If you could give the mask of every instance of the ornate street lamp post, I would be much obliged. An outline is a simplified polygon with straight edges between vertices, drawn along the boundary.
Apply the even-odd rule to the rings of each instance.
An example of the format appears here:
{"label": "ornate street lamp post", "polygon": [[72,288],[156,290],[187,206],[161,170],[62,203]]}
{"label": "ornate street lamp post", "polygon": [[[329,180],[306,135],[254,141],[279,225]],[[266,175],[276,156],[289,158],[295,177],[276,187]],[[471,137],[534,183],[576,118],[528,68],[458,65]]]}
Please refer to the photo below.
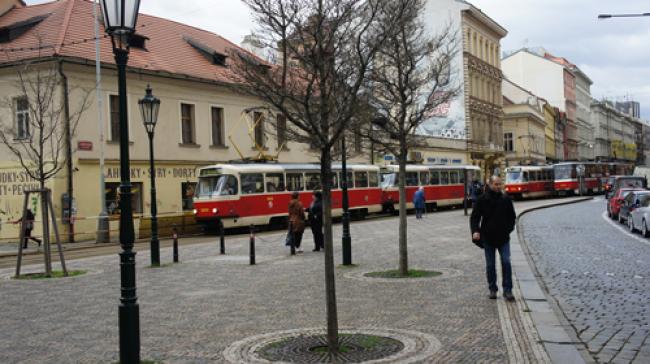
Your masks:
{"label": "ornate street lamp post", "polygon": [[151,259],[151,266],[160,266],[160,250],[158,234],[157,209],[155,175],[153,137],[154,139],[154,131],[157,121],[160,104],[160,100],[153,95],[151,87],[148,84],[146,91],[146,96],[138,101],[143,121],[149,140],[150,164],[151,198],[151,241],[150,245]]}
{"label": "ornate street lamp post", "polygon": [[120,364],[136,364],[140,362],[140,344],[139,307],[137,303],[135,265],[135,254],[133,250],[134,236],[134,228],[132,212],[132,197],[130,177],[129,144],[129,138],[127,112],[126,66],[128,61],[130,36],[134,33],[140,4],[140,0],[101,0],[101,5],[104,22],[105,30],[111,37],[118,73],[119,112],[120,171],[121,182],[120,187],[120,242],[122,250],[120,255],[121,295],[118,313],[119,321],[119,332]]}

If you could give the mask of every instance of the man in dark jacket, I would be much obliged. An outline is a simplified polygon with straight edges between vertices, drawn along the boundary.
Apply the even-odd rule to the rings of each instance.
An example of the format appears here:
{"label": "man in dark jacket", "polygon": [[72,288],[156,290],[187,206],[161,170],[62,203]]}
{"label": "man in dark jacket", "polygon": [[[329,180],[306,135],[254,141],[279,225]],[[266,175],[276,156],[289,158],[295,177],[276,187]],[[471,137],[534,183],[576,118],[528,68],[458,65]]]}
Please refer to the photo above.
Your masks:
{"label": "man in dark jacket", "polygon": [[322,201],[322,193],[319,191],[314,191],[313,196],[313,200],[308,210],[308,220],[313,234],[314,242],[315,247],[314,247],[313,251],[319,251],[324,248],[323,224]]}
{"label": "man in dark jacket", "polygon": [[516,216],[512,200],[502,193],[503,182],[499,176],[492,176],[489,181],[489,187],[485,193],[479,197],[471,215],[470,224],[472,235],[472,240],[480,243],[484,249],[486,261],[486,271],[491,299],[497,299],[496,250],[499,251],[502,267],[504,298],[510,301],[514,300],[512,293],[512,278],[510,258],[510,234],[514,229]]}

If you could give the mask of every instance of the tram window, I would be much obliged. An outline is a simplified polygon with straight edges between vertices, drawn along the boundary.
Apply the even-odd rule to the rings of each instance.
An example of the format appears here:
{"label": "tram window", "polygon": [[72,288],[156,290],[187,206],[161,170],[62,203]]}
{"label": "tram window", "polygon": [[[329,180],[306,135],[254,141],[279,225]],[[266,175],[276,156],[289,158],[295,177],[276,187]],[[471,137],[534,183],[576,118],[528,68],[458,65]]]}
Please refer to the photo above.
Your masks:
{"label": "tram window", "polygon": [[356,188],[364,188],[368,187],[368,172],[363,171],[365,172],[354,172],[355,177],[354,186]]}
{"label": "tram window", "polygon": [[338,177],[338,173],[336,172],[332,172],[332,178],[330,182],[331,182],[331,189],[337,189],[339,188],[338,183],[339,178]]}
{"label": "tram window", "polygon": [[427,185],[428,185],[429,177],[429,172],[422,171],[424,172],[420,172],[419,177],[420,175],[420,185],[424,186]]}
{"label": "tram window", "polygon": [[303,174],[301,173],[288,173],[286,174],[287,186],[287,190],[290,191],[301,191],[304,189],[303,186]]}
{"label": "tram window", "polygon": [[450,184],[459,184],[459,171],[450,171]]}
{"label": "tram window", "polygon": [[241,174],[240,176],[241,182],[242,194],[246,194],[263,193],[264,191],[264,181],[262,173],[249,173],[247,174]]}
{"label": "tram window", "polygon": [[535,171],[531,171],[528,173],[530,173],[529,177],[530,181],[537,181],[538,179],[537,172]]}
{"label": "tram window", "polygon": [[440,171],[440,184],[443,185],[448,185],[449,183],[449,172],[447,171]]}
{"label": "tram window", "polygon": [[460,184],[464,184],[465,182],[465,172],[466,171],[462,170],[457,172],[459,172],[459,182]]}
{"label": "tram window", "polygon": [[379,185],[379,177],[377,173],[375,172],[369,172],[369,187],[378,187]]}
{"label": "tram window", "polygon": [[353,174],[351,171],[347,171],[346,176],[347,174],[346,180],[347,186],[348,188],[354,186]]}
{"label": "tram window", "polygon": [[321,189],[320,174],[318,173],[307,173],[305,174],[306,180],[306,189],[309,190],[317,190]]}
{"label": "tram window", "polygon": [[440,184],[439,173],[438,171],[430,171],[430,179],[429,184],[432,185],[438,185]]}
{"label": "tram window", "polygon": [[238,192],[238,185],[236,177],[232,175],[216,175],[218,176],[202,177],[199,178],[198,195],[200,197],[209,197],[229,195],[236,195]]}
{"label": "tram window", "polygon": [[406,175],[406,185],[409,186],[418,186],[418,176],[417,172],[407,172]]}
{"label": "tram window", "polygon": [[285,191],[284,176],[282,173],[266,173],[266,192],[278,192]]}
{"label": "tram window", "polygon": [[522,182],[528,182],[530,180],[529,177],[529,172],[524,172],[523,175]]}

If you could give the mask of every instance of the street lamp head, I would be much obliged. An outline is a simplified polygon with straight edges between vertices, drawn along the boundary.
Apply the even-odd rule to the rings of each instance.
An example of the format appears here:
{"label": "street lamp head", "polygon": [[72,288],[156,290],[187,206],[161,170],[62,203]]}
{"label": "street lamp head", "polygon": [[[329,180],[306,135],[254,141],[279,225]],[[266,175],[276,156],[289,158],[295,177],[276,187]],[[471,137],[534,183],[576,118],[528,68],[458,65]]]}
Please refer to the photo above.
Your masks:
{"label": "street lamp head", "polygon": [[135,31],[138,13],[139,12],[140,0],[101,0],[102,15],[104,20],[105,30],[111,37],[114,49],[128,50],[129,44],[129,38]]}
{"label": "street lamp head", "polygon": [[152,135],[154,131],[157,122],[159,109],[160,105],[160,100],[153,95],[150,85],[147,85],[145,97],[138,101],[142,117],[143,123],[146,129],[148,134]]}

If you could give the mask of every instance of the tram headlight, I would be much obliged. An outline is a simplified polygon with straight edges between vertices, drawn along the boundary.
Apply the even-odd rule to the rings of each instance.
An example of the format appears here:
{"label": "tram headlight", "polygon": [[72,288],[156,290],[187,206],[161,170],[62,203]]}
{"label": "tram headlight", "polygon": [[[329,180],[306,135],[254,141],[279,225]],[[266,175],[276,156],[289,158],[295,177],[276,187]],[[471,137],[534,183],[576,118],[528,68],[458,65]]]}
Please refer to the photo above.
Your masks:
{"label": "tram headlight", "polygon": [[217,214],[218,210],[217,208],[213,208],[212,211],[213,214]]}
{"label": "tram headlight", "polygon": [[193,209],[193,213],[195,216],[198,212],[198,210],[197,209]]}

